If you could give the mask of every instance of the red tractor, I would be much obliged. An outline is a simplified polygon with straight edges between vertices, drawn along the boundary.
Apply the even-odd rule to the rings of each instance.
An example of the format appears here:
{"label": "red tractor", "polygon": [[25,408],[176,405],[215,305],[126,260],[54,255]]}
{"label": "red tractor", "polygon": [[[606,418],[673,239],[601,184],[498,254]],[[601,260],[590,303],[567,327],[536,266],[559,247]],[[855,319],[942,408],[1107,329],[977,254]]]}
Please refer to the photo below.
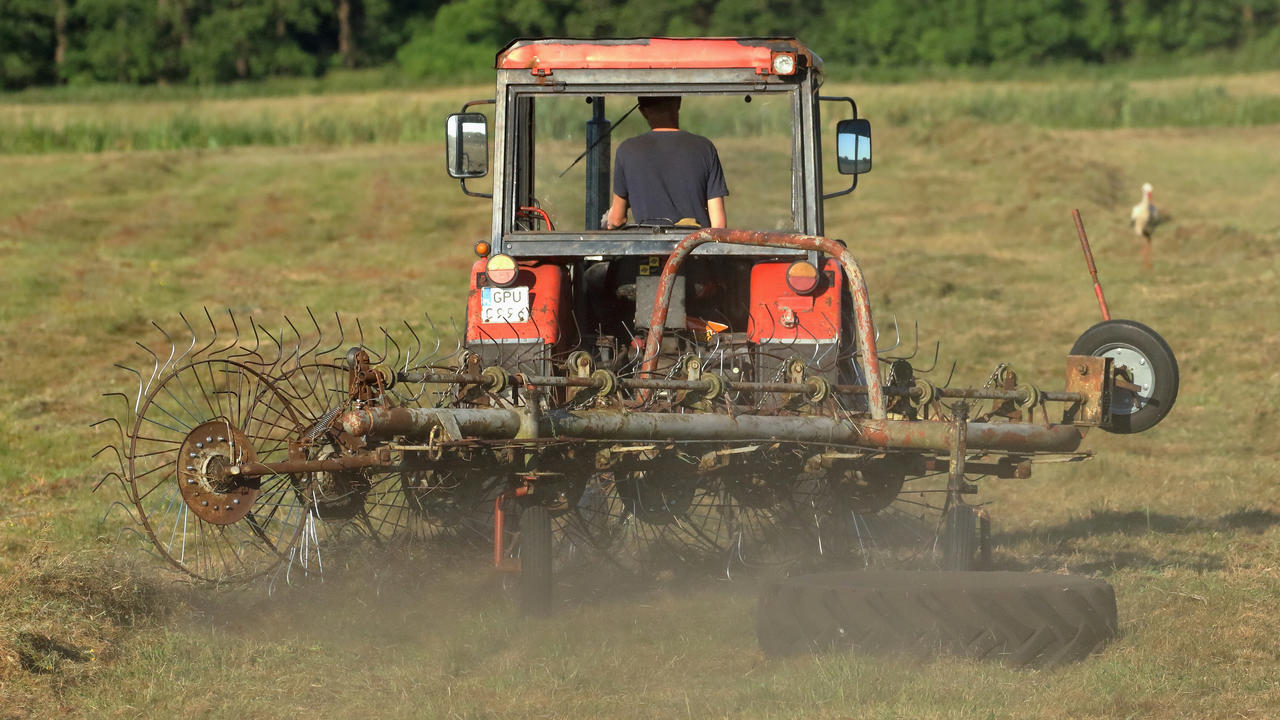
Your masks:
{"label": "red tractor", "polygon": [[[936,361],[880,344],[862,271],[848,247],[824,234],[824,202],[851,192],[871,164],[871,132],[851,98],[822,96],[822,60],[794,38],[520,40],[498,53],[496,95],[468,103],[447,121],[447,168],[468,196],[492,198],[492,228],[469,275],[465,333],[456,348],[424,341],[413,327],[404,338],[319,338],[321,329],[271,333],[231,317],[232,334],[196,332],[138,375],[138,393],[122,423],[121,477],[133,515],[166,559],[194,576],[214,580],[319,570],[326,546],[349,534],[385,542],[439,536],[492,539],[496,565],[520,573],[524,608],[541,613],[551,608],[554,568],[599,554],[642,568],[674,561],[734,567],[833,560],[862,565],[969,569],[983,554],[985,517],[970,500],[981,477],[1027,478],[1037,460],[1084,459],[1078,447],[1089,428],[1125,433],[1150,429],[1171,409],[1178,387],[1177,361],[1161,337],[1136,322],[1108,319],[1085,332],[1065,360],[1065,387],[1051,392],[1022,381],[1001,364],[982,387],[961,388],[929,379]],[[610,204],[611,137],[645,129],[625,124],[638,97],[681,95],[684,124],[716,138],[732,194],[729,230],[647,222],[604,231],[599,223]],[[822,132],[834,126],[833,158],[837,188],[825,184]],[[474,180],[492,174],[492,194],[478,191]]]}

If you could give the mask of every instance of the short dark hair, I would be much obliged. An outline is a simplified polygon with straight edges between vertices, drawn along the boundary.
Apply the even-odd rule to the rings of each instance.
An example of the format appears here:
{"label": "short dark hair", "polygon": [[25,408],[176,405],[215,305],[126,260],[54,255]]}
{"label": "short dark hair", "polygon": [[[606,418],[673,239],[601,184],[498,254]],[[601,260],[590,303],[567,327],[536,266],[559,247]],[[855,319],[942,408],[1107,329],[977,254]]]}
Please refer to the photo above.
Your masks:
{"label": "short dark hair", "polygon": [[681,96],[643,96],[638,98],[639,108],[643,111],[654,111],[665,112],[678,111],[681,103]]}

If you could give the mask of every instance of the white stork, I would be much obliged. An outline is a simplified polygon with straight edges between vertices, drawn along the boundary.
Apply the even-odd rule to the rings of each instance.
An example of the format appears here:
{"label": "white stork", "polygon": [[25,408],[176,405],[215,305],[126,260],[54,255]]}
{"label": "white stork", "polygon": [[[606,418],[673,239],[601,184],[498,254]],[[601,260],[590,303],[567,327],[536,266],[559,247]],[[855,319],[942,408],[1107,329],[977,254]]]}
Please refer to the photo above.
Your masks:
{"label": "white stork", "polygon": [[1143,197],[1141,201],[1131,209],[1131,223],[1135,233],[1141,240],[1143,244],[1141,250],[1143,265],[1149,271],[1152,267],[1152,234],[1159,221],[1159,216],[1157,208],[1152,202],[1153,187],[1149,182],[1142,185]]}

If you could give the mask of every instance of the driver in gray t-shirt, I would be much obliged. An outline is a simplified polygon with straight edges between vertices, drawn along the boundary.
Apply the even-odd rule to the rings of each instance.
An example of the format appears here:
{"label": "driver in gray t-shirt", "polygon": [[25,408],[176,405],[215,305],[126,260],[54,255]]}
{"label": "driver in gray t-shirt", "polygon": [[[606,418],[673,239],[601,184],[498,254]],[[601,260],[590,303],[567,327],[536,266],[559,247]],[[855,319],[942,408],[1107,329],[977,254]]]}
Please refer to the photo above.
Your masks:
{"label": "driver in gray t-shirt", "polygon": [[618,146],[614,168],[612,204],[605,218],[605,229],[615,229],[626,224],[627,211],[630,206],[636,224],[685,224],[692,221],[703,227],[726,228],[724,198],[729,194],[716,148],[708,139],[679,129],[680,97],[641,97],[638,107],[652,128],[650,132],[627,139]]}

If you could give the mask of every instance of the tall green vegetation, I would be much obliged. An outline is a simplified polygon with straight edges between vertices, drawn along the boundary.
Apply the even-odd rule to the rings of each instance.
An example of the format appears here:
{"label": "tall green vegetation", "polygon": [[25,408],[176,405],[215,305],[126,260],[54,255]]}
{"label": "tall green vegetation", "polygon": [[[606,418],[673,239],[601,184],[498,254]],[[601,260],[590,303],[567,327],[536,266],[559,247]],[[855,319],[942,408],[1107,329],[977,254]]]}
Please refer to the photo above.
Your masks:
{"label": "tall green vegetation", "polygon": [[994,63],[1029,64],[1067,60],[1097,62],[1252,47],[1261,58],[1280,56],[1280,0],[859,0],[853,3],[821,0],[425,0],[0,0],[0,87],[11,89],[64,82],[203,83],[274,76],[317,76],[335,67],[367,67],[398,63],[410,76],[468,80],[489,67],[495,50],[514,37],[566,36],[627,37],[650,35],[797,35],[844,67],[984,66]]}

